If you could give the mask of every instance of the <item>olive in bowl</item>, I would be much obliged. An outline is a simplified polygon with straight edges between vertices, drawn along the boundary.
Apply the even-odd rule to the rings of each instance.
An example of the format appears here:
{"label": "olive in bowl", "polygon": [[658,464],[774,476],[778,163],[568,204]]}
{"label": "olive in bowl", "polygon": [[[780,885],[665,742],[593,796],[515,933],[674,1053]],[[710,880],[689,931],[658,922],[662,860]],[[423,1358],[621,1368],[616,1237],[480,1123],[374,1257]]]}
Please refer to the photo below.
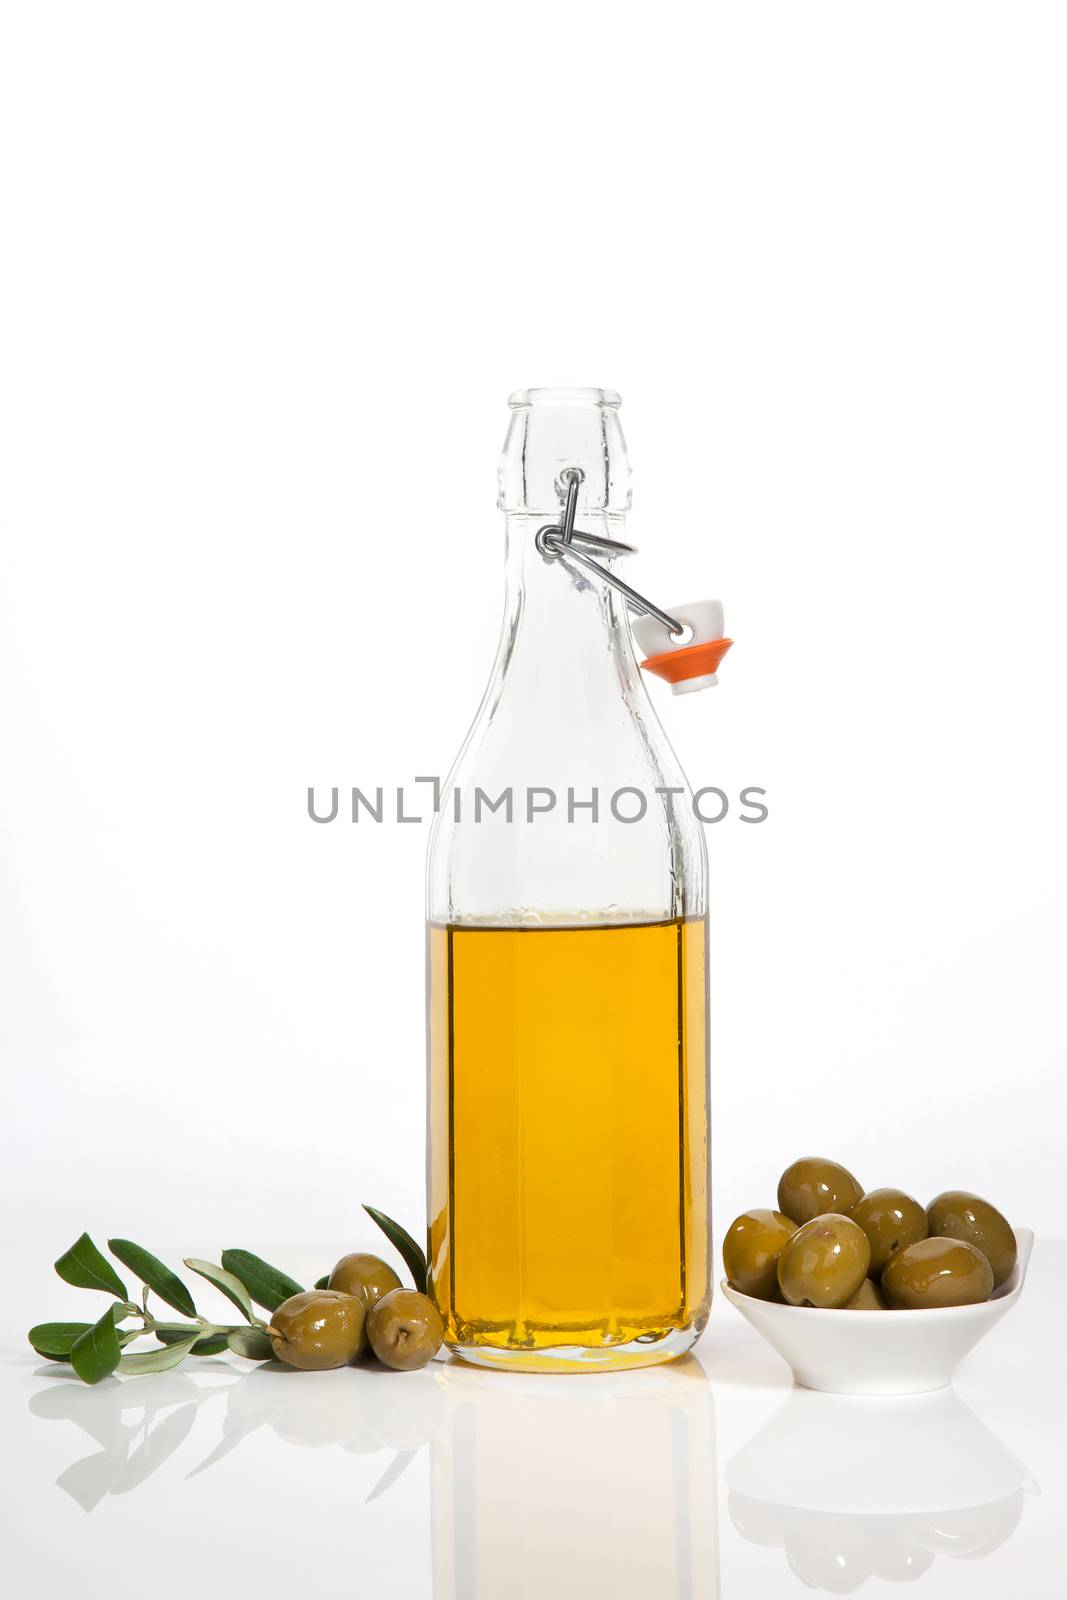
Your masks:
{"label": "olive in bowl", "polygon": [[730,1283],[740,1292],[762,1299],[773,1300],[778,1298],[777,1265],[780,1252],[798,1226],[789,1217],[769,1209],[756,1208],[742,1213],[730,1226],[723,1243],[723,1266]]}
{"label": "olive in bowl", "polygon": [[979,1304],[988,1300],[994,1289],[994,1274],[986,1257],[971,1244],[951,1238],[929,1237],[909,1246],[892,1257],[882,1275],[882,1290],[891,1309],[941,1309]]}
{"label": "olive in bowl", "polygon": [[862,1187],[851,1173],[838,1163],[820,1157],[806,1157],[793,1162],[780,1177],[777,1191],[778,1209],[780,1213],[795,1220],[799,1226],[827,1213],[848,1214],[863,1195]]}
{"label": "olive in bowl", "polygon": [[894,1253],[926,1237],[929,1231],[926,1209],[919,1202],[902,1190],[893,1188],[881,1188],[864,1194],[848,1213],[866,1233],[871,1247],[870,1275],[877,1279]]}
{"label": "olive in bowl", "polygon": [[993,1272],[994,1286],[998,1287],[1009,1278],[1015,1266],[1018,1253],[1015,1233],[1008,1221],[993,1205],[972,1193],[957,1190],[944,1192],[931,1201],[927,1209],[929,1233],[936,1236],[957,1239],[973,1246],[985,1256]]}
{"label": "olive in bowl", "polygon": [[783,1299],[790,1305],[831,1309],[844,1307],[861,1286],[868,1273],[871,1253],[867,1236],[857,1223],[843,1215],[830,1213],[816,1217],[796,1230],[783,1247],[778,1257],[777,1278]]}
{"label": "olive in bowl", "polygon": [[879,1285],[873,1277],[866,1277],[854,1293],[841,1309],[848,1310],[887,1310],[886,1302]]}

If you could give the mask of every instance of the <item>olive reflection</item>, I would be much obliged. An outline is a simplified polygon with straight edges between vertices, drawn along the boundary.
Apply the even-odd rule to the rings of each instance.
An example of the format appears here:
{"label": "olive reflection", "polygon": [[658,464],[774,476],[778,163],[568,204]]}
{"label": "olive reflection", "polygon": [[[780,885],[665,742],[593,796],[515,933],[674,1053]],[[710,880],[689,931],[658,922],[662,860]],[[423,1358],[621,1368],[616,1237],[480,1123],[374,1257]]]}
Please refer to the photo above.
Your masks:
{"label": "olive reflection", "polygon": [[421,1447],[428,1444],[442,1415],[443,1399],[430,1371],[399,1376],[366,1369],[312,1377],[272,1362],[239,1374],[227,1364],[207,1360],[189,1369],[128,1379],[110,1379],[92,1388],[43,1368],[51,1382],[33,1395],[28,1409],[41,1420],[72,1423],[93,1448],[76,1456],[57,1479],[57,1486],[90,1513],[108,1496],[127,1494],[143,1486],[172,1456],[187,1479],[213,1469],[260,1429],[268,1430],[287,1446],[312,1449],[333,1448],[354,1456],[381,1456],[381,1471],[366,1499],[379,1499],[396,1482]]}
{"label": "olive reflection", "polygon": [[733,1459],[726,1470],[729,1516],[746,1541],[778,1552],[803,1585],[832,1594],[853,1594],[871,1577],[899,1583],[919,1581],[937,1559],[982,1559],[1009,1539],[1021,1519],[1027,1471],[953,1392],[891,1400],[858,1400],[797,1389],[783,1407]]}
{"label": "olive reflection", "polygon": [[77,1455],[57,1478],[57,1486],[89,1513],[107,1496],[131,1493],[141,1487],[183,1444],[192,1431],[200,1409],[213,1395],[181,1371],[148,1376],[128,1383],[111,1380],[92,1388],[72,1379],[58,1379],[34,1393],[29,1404],[30,1413],[43,1421],[72,1423],[94,1448]]}
{"label": "olive reflection", "polygon": [[450,1364],[436,1374],[446,1410],[431,1445],[434,1600],[544,1600],[587,1600],[590,1595],[611,1595],[614,1600],[713,1600],[718,1593],[713,1406],[707,1376],[693,1358],[670,1365],[631,1373],[528,1377]]}

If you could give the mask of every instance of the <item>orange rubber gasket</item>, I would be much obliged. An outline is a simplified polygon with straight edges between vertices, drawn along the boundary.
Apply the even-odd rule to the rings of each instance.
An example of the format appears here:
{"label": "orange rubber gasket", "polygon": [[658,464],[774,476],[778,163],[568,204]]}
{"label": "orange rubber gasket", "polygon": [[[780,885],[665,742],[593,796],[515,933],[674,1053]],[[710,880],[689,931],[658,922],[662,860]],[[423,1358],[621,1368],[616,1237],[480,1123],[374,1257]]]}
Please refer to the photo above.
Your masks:
{"label": "orange rubber gasket", "polygon": [[715,673],[721,661],[733,643],[732,639],[722,638],[690,645],[654,655],[641,662],[642,670],[646,670],[672,684],[691,678]]}

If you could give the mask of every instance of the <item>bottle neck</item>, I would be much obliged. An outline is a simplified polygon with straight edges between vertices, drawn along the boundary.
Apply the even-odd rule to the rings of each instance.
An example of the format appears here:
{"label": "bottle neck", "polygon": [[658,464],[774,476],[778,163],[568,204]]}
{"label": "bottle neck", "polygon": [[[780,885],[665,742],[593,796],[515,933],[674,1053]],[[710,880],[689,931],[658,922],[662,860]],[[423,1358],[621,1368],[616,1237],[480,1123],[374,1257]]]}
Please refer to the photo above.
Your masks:
{"label": "bottle neck", "polygon": [[[617,695],[641,689],[625,601],[612,586],[577,563],[543,554],[537,547],[537,533],[546,523],[545,515],[513,514],[507,516],[507,597],[504,644],[507,670],[536,680],[539,700],[546,695],[565,696],[585,704],[598,689]],[[605,539],[625,539],[625,517],[612,513],[585,513],[580,528]],[[610,568],[618,558],[598,552],[597,559]]]}
{"label": "bottle neck", "polygon": [[573,472],[579,475],[577,509],[581,518],[600,513],[625,513],[630,503],[630,472],[625,442],[618,417],[619,397],[613,391],[598,389],[529,389],[510,396],[511,418],[498,470],[498,506],[507,513],[543,514],[543,521],[557,516],[566,496],[566,480]]}

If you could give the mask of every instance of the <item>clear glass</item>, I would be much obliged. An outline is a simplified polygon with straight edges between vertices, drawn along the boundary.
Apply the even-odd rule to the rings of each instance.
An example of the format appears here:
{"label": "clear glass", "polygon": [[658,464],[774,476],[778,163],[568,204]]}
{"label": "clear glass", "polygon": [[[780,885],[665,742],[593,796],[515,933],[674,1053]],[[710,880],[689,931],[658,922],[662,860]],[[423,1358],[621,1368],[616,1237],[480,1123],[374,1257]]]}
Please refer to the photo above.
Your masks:
{"label": "clear glass", "polygon": [[620,541],[629,500],[629,471],[615,394],[586,390],[527,390],[511,397],[512,417],[500,469],[500,502],[507,518],[507,599],[500,647],[485,697],[448,780],[430,839],[428,866],[428,1196],[430,1283],[452,1349],[472,1362],[531,1370],[648,1365],[681,1355],[699,1335],[710,1309],[709,1149],[706,1002],[706,852],[688,787],[653,709],[635,659],[626,604],[612,587],[578,566],[540,553],[536,532],[560,516],[568,468],[581,470],[576,527]]}

